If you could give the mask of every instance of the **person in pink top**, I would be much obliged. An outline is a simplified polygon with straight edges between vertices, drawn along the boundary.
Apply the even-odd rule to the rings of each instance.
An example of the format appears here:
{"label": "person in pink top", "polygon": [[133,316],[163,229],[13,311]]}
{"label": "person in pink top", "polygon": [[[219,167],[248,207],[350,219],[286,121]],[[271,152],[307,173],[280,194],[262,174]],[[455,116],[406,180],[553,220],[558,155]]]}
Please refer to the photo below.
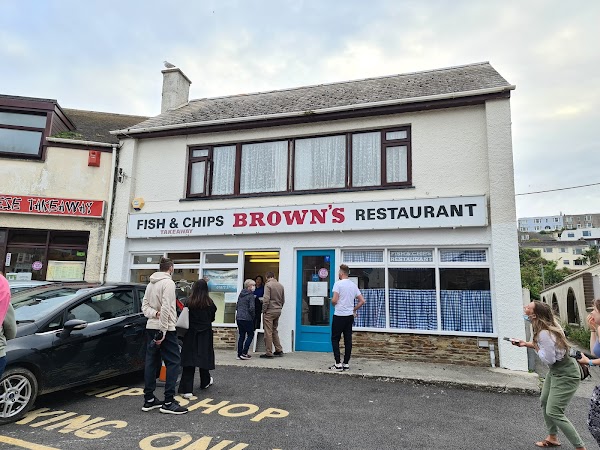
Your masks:
{"label": "person in pink top", "polygon": [[5,316],[9,306],[11,297],[10,292],[10,288],[9,284],[7,280],[4,276],[2,272],[0,272],[0,325],[4,320]]}

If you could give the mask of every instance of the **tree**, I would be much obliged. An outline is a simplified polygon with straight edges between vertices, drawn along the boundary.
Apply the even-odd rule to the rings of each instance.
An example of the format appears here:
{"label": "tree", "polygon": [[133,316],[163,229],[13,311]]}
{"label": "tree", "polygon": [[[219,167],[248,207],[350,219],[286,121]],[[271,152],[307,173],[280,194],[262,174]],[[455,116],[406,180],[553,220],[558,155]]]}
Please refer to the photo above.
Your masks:
{"label": "tree", "polygon": [[[540,293],[544,288],[560,282],[572,272],[565,268],[557,269],[557,262],[544,259],[541,255],[541,251],[532,249],[522,248],[519,251],[519,255],[521,270],[521,278],[522,286],[529,289],[533,299],[540,299]],[[543,279],[542,276],[542,267],[543,269]]]}
{"label": "tree", "polygon": [[591,245],[590,248],[583,252],[582,257],[578,259],[581,260],[584,265],[592,265],[598,263],[600,260],[600,254],[599,249],[597,245]]}

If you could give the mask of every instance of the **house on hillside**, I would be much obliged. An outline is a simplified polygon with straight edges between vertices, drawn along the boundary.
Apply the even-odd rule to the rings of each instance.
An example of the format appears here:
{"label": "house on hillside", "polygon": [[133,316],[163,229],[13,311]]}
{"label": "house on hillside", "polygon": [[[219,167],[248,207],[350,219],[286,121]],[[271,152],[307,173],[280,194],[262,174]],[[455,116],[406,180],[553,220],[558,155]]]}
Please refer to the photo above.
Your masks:
{"label": "house on hillside", "polygon": [[189,100],[190,81],[178,67],[163,70],[162,114],[136,125],[114,131],[121,143],[119,170],[126,175],[116,192],[109,256],[108,280],[146,281],[163,255],[175,262],[174,279],[183,284],[205,277],[218,310],[214,326],[216,346],[234,349],[236,336],[235,302],[245,280],[273,271],[286,288],[286,301],[278,328],[284,351],[330,351],[331,291],[340,263],[350,266],[350,276],[367,299],[354,324],[355,354],[372,357],[456,363],[527,370],[526,353],[502,340],[503,336],[526,337],[523,326],[514,194],[510,102],[512,86],[488,62],[420,72],[248,94]]}

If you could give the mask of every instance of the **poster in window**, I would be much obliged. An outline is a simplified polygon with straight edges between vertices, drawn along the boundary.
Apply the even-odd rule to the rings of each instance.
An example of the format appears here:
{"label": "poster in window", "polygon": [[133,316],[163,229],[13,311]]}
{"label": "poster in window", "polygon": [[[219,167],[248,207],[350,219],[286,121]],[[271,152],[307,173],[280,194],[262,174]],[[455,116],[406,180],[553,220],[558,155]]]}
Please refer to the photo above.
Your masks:
{"label": "poster in window", "polygon": [[307,282],[307,297],[328,297],[328,282]]}
{"label": "poster in window", "polygon": [[81,261],[48,261],[48,265],[46,279],[48,281],[84,281],[85,262]]}

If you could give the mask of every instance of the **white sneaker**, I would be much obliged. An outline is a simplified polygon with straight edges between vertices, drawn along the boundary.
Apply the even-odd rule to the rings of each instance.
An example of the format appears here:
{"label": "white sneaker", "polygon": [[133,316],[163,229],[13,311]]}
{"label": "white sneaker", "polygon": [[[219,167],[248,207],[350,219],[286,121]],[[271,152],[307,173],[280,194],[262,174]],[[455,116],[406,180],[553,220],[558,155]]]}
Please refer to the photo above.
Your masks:
{"label": "white sneaker", "polygon": [[350,368],[349,364],[345,363],[341,366],[343,366],[343,370],[346,371],[346,370],[350,370]]}
{"label": "white sneaker", "polygon": [[190,399],[195,395],[192,393],[185,393],[180,396],[186,399]]}
{"label": "white sneaker", "polygon": [[214,382],[213,377],[210,377],[210,380],[208,385],[204,387],[201,387],[201,389],[204,389],[202,390],[209,388],[213,383]]}

